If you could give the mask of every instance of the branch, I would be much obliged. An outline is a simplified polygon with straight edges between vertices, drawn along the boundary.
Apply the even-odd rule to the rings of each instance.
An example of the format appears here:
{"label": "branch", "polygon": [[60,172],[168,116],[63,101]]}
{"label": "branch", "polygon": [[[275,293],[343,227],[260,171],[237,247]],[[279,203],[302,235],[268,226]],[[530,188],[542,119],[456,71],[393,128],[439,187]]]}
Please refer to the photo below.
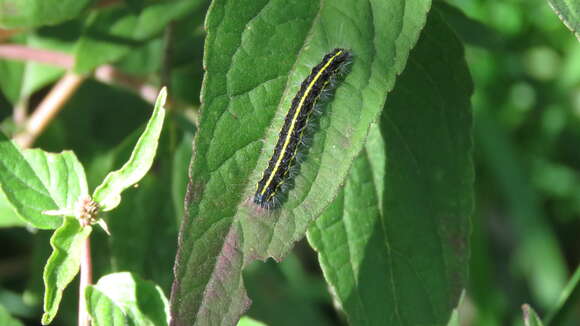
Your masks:
{"label": "branch", "polygon": [[43,63],[67,69],[71,69],[74,64],[74,60],[73,56],[61,52],[39,49],[17,44],[0,44],[0,58],[12,59],[22,61],[31,61]]}
{"label": "branch", "polygon": [[141,79],[123,73],[116,69],[110,65],[104,65],[96,68],[94,75],[95,79],[106,84],[114,84],[122,86],[134,91],[146,101],[149,103],[155,103],[159,89],[157,87],[147,84]]}
{"label": "branch", "polygon": [[92,264],[91,257],[90,236],[85,239],[85,243],[81,250],[80,273],[79,303],[78,312],[78,326],[90,326],[91,324],[89,315],[87,311],[86,306],[85,290],[88,285],[92,284]]}
{"label": "branch", "polygon": [[55,84],[51,90],[42,101],[34,112],[25,124],[23,131],[15,136],[14,139],[18,144],[25,148],[30,147],[58,113],[80,85],[85,78],[84,76],[73,74],[75,73],[67,73]]}

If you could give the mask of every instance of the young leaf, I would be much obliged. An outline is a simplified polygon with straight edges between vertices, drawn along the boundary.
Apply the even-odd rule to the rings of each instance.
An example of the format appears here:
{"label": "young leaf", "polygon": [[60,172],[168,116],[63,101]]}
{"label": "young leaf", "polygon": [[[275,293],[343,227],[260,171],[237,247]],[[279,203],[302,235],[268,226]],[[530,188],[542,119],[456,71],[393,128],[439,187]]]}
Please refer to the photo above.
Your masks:
{"label": "young leaf", "polygon": [[149,170],[153,162],[156,152],[158,144],[158,140],[161,133],[165,115],[165,111],[164,107],[167,95],[167,91],[163,87],[156,101],[154,110],[150,119],[143,133],[137,142],[129,159],[119,170],[109,173],[101,184],[95,189],[93,198],[101,207],[102,211],[108,211],[116,207],[119,203],[121,199],[121,193],[126,189],[139,181]]}
{"label": "young leaf", "polygon": [[89,6],[92,0],[31,0],[27,1],[13,0],[0,0],[0,28],[30,28],[45,25],[53,25],[73,18],[80,14],[82,10]]}
{"label": "young leaf", "polygon": [[543,324],[541,320],[535,311],[528,304],[524,304],[522,307],[523,313],[524,325],[527,326],[543,326]]}
{"label": "young leaf", "polygon": [[43,277],[45,285],[44,308],[44,313],[42,319],[42,324],[46,325],[50,323],[56,315],[62,296],[64,290],[77,274],[80,266],[80,261],[81,249],[92,230],[91,226],[82,227],[76,218],[70,217],[65,217],[62,225],[54,233],[50,241],[53,251],[47,262],[44,271]]}
{"label": "young leaf", "polygon": [[548,0],[548,2],[554,11],[560,18],[567,27],[575,34],[576,38],[580,41],[580,1],[554,0]]}
{"label": "young leaf", "polygon": [[114,301],[94,286],[91,285],[86,288],[85,293],[87,309],[91,319],[92,325],[97,326],[124,326],[128,325],[128,318],[120,307],[113,302]]}
{"label": "young leaf", "polygon": [[[217,0],[212,3],[206,21],[207,36],[204,63],[206,71],[202,93],[203,110],[190,173],[193,179],[189,187],[188,211],[182,225],[171,300],[172,322],[176,325],[233,325],[249,304],[241,276],[242,267],[255,260],[270,257],[280,260],[304,234],[309,223],[330,204],[347,174],[352,161],[361,150],[371,124],[382,110],[388,91],[393,87],[396,77],[403,69],[410,50],[416,41],[430,7],[430,1],[374,0],[369,1],[347,0],[328,1],[323,5],[316,1]],[[291,102],[301,83],[324,55],[337,47],[349,49],[353,55],[352,69],[337,89],[329,104],[324,107],[319,131],[314,134],[307,156],[300,166],[300,172],[294,179],[294,187],[280,208],[266,212],[251,203],[257,183],[266,167]]]}
{"label": "young leaf", "polygon": [[19,321],[11,316],[9,312],[1,305],[0,306],[0,325],[5,326],[23,326],[23,324]]}
{"label": "young leaf", "polygon": [[121,320],[121,314],[133,325],[154,326],[159,326],[168,325],[169,312],[168,302],[159,286],[149,281],[142,280],[131,273],[124,272],[106,275],[99,280],[96,285],[88,288],[85,294],[87,301],[87,307],[92,319],[98,321],[97,325],[114,325],[110,322],[116,322]]}
{"label": "young leaf", "polygon": [[88,193],[84,169],[72,151],[66,151],[57,154],[45,152],[37,149],[21,151],[8,139],[0,132],[0,187],[7,199],[21,218],[30,223],[35,227],[45,229],[53,229],[58,227],[63,220],[58,216],[50,216],[42,213],[50,210],[73,211],[77,200]]}

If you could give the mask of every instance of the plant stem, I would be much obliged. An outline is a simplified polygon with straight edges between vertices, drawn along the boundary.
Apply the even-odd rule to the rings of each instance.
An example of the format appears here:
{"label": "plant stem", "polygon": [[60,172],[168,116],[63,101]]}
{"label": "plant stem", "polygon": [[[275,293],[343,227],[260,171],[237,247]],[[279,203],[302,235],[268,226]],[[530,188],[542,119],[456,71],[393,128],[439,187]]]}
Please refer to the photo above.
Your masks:
{"label": "plant stem", "polygon": [[81,84],[86,77],[72,73],[66,73],[55,85],[42,101],[26,123],[24,131],[14,137],[16,142],[24,148],[30,147],[36,139],[46,128]]}
{"label": "plant stem", "polygon": [[29,47],[24,45],[16,44],[0,44],[0,57],[3,58],[22,61],[31,61],[38,62],[67,69],[71,69],[74,64],[74,57],[68,54],[60,52]]}
{"label": "plant stem", "polygon": [[78,312],[78,326],[91,326],[90,318],[86,308],[85,290],[88,285],[92,284],[92,267],[91,254],[90,241],[90,237],[91,236],[87,237],[83,246],[81,250],[80,273],[79,303]]}

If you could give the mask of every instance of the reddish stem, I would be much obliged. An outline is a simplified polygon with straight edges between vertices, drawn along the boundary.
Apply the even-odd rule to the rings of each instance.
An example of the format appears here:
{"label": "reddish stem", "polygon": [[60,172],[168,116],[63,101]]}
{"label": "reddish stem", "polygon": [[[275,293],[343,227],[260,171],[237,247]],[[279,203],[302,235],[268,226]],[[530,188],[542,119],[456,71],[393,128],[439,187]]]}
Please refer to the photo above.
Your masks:
{"label": "reddish stem", "polygon": [[69,98],[73,95],[84,79],[86,77],[67,72],[55,85],[39,105],[26,123],[24,131],[14,137],[15,141],[23,147],[26,148],[31,146],[37,138],[45,129],[62,108]]}
{"label": "reddish stem", "polygon": [[85,290],[88,285],[92,284],[92,263],[91,258],[90,237],[87,237],[84,244],[81,249],[80,274],[79,302],[78,313],[78,326],[91,326],[90,317],[86,308]]}
{"label": "reddish stem", "polygon": [[10,59],[22,61],[33,61],[47,64],[67,69],[73,68],[74,58],[70,55],[61,52],[39,49],[17,44],[0,44],[0,57]]}

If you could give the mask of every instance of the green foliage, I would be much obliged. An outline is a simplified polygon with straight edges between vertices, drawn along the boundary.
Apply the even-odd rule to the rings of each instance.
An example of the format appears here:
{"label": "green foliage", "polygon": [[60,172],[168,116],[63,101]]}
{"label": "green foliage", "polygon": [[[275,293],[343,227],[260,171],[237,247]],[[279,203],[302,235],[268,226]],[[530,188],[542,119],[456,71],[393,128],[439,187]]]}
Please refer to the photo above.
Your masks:
{"label": "green foliage", "polygon": [[580,42],[580,1],[570,0],[548,0],[548,1],[556,13],[568,28],[575,34]]}
{"label": "green foliage", "polygon": [[0,325],[7,326],[22,326],[23,324],[17,320],[11,317],[9,312],[1,305],[0,306]]}
{"label": "green foliage", "polygon": [[32,0],[27,0],[23,1],[17,0],[0,0],[0,27],[5,28],[30,28],[45,25],[52,25],[66,21],[77,16],[94,1],[90,0],[46,0],[42,1]]}
{"label": "green foliage", "polygon": [[131,48],[161,32],[166,25],[173,20],[182,18],[198,8],[203,4],[203,0],[177,0],[175,1],[159,1],[150,3],[136,14],[128,8],[120,6],[113,6],[94,13],[88,20],[88,23],[75,49],[75,70],[80,73],[85,73],[102,64],[117,60],[130,52]]}
{"label": "green foliage", "polygon": [[168,325],[169,312],[168,301],[165,297],[162,290],[152,282],[142,280],[129,272],[110,274],[103,277],[93,286],[89,286],[85,293],[88,309],[92,319],[96,325],[130,325],[161,326]]}
{"label": "green foliage", "polygon": [[45,285],[44,308],[45,313],[42,318],[42,324],[47,325],[53,320],[57,312],[62,296],[64,290],[75,277],[79,271],[81,255],[81,249],[92,230],[91,226],[86,227],[82,227],[77,220],[71,217],[65,217],[62,226],[57,229],[51,238],[50,243],[53,251],[46,264],[43,277]]}
{"label": "green foliage", "polygon": [[525,304],[522,307],[523,313],[523,317],[525,326],[542,326],[544,325],[541,320],[537,314],[529,305]]}
{"label": "green foliage", "polygon": [[[0,325],[38,324],[77,325],[78,301],[83,297],[93,325],[168,325],[171,314],[173,325],[378,325],[487,326],[578,325],[578,227],[580,212],[580,57],[578,0],[435,0],[298,0],[134,0],[108,1],[0,0],[0,249]],[[318,110],[287,192],[276,209],[264,210],[252,203],[256,184],[267,165],[293,97],[313,66],[335,47],[347,48],[353,55],[352,65]],[[43,116],[38,104],[58,93],[53,86],[65,72],[84,75],[80,86],[60,95],[57,109],[32,149],[21,149],[9,139],[30,132],[32,116]],[[86,263],[79,257],[89,240],[96,284],[86,287],[84,292],[64,291]],[[151,114],[155,93],[166,85]],[[96,223],[109,229],[110,235],[93,229]]]}
{"label": "green foliage", "polygon": [[[307,226],[333,199],[353,160],[362,147],[370,125],[379,113],[398,73],[403,69],[410,49],[416,40],[430,5],[429,1],[407,2],[391,1],[368,4],[355,1],[341,1],[327,7],[319,7],[316,3],[300,2],[290,5],[283,0],[269,3],[252,1],[237,2],[215,1],[208,14],[205,64],[207,71],[202,101],[207,104],[203,110],[191,172],[195,177],[190,185],[191,200],[188,204],[188,222],[182,232],[176,267],[176,279],[172,299],[172,316],[177,323],[196,324],[232,323],[246,309],[248,302],[241,278],[242,267],[257,258],[282,259],[295,242],[304,236]],[[281,209],[266,213],[257,211],[249,202],[255,190],[255,183],[265,168],[287,109],[300,83],[322,56],[334,47],[349,47],[354,56],[352,69],[325,110],[332,113],[322,119],[319,127],[327,132],[315,134],[307,159],[302,164],[291,195]],[[375,30],[374,38],[361,37],[360,30]],[[357,8],[348,12],[349,19],[342,19],[341,7]],[[231,137],[231,130],[244,130],[238,137]],[[288,24],[288,17],[296,17],[296,23]],[[254,115],[245,114],[249,109],[260,114]],[[236,51],[243,42],[244,51]],[[309,43],[308,51],[300,49]],[[375,16],[376,20],[368,20],[369,15]]]}
{"label": "green foliage", "polygon": [[578,267],[562,292],[559,299],[550,312],[544,319],[546,325],[562,325],[568,318],[573,317],[575,306],[580,298],[580,267]]}
{"label": "green foliage", "polygon": [[0,216],[3,218],[0,218],[0,227],[24,226],[26,225],[26,221],[21,218],[18,215],[14,210],[2,192],[0,190]]}
{"label": "green foliage", "polygon": [[163,107],[166,101],[167,93],[166,89],[162,89],[160,94],[156,102],[152,116],[143,133],[138,140],[128,161],[119,170],[109,173],[102,182],[95,190],[93,196],[94,200],[100,205],[103,211],[109,211],[118,206],[121,199],[121,193],[126,189],[141,180],[150,168],[152,164],[157,150],[158,140],[160,136],[165,116],[165,110]]}
{"label": "green foliage", "polygon": [[68,151],[58,154],[49,153],[38,150],[31,150],[21,151],[0,132],[0,166],[0,186],[6,198],[12,205],[21,218],[38,228],[51,229],[58,227],[62,220],[59,216],[49,216],[43,213],[50,210],[57,210],[69,212],[74,212],[76,202],[80,197],[88,193],[84,169],[73,153]]}
{"label": "green foliage", "polygon": [[265,326],[267,325],[263,323],[244,316],[244,317],[241,318],[237,325],[240,326]]}
{"label": "green foliage", "polygon": [[[337,198],[309,230],[309,241],[318,252],[321,266],[338,302],[346,314],[350,325],[398,325],[445,324],[458,301],[461,289],[466,285],[467,274],[469,217],[472,211],[473,169],[471,158],[471,116],[469,100],[472,90],[470,78],[464,59],[462,47],[436,10],[432,12],[420,40],[411,53],[410,61],[389,97],[377,128],[371,130],[367,144],[351,168],[349,177]],[[421,96],[409,96],[409,92],[414,86]],[[439,144],[427,151],[429,143]],[[449,204],[449,198],[454,198],[453,204]]]}

